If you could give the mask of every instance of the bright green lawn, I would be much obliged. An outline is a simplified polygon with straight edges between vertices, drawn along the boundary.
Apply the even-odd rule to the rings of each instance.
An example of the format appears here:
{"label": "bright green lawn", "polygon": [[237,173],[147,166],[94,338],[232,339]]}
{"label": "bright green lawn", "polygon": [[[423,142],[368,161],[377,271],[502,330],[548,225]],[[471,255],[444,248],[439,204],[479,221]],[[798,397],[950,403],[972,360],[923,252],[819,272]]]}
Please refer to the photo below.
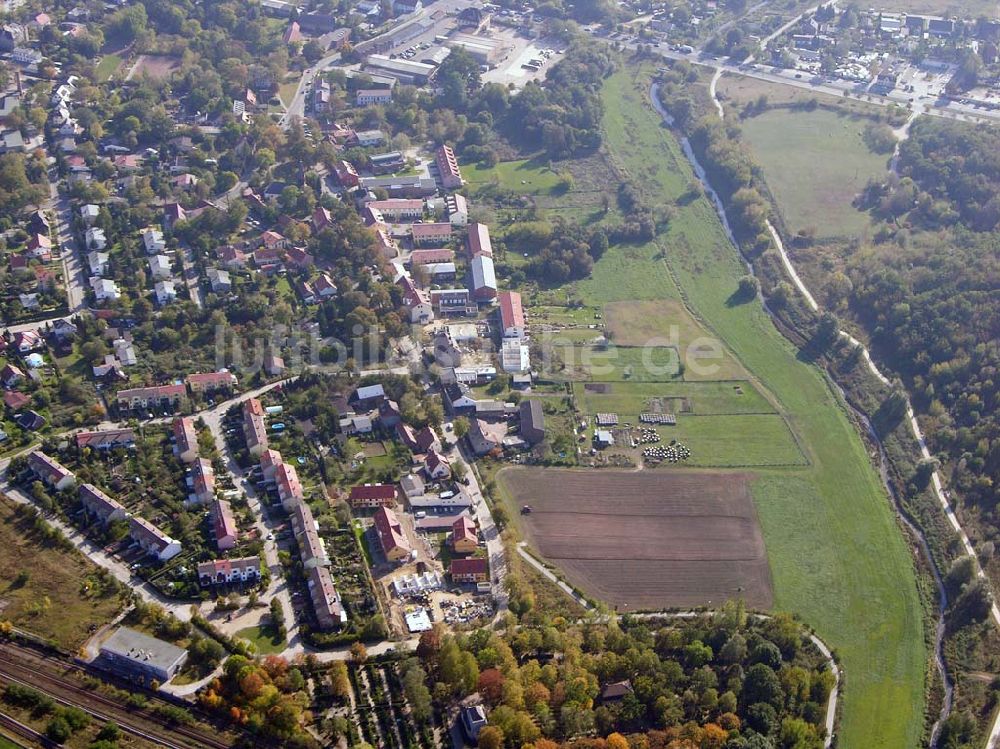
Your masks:
{"label": "bright green lawn", "polygon": [[861,117],[851,117],[823,109],[810,111],[775,109],[743,121],[743,137],[751,146],[754,158],[763,168],[765,178],[778,204],[788,229],[792,232],[811,227],[816,228],[819,237],[860,235],[869,224],[868,215],[852,207],[852,202],[872,177],[884,175],[889,157],[871,152],[863,140],[863,131],[872,120]]}
{"label": "bright green lawn", "polygon": [[[610,387],[610,393],[598,393],[588,390],[586,385],[575,383],[574,390],[580,407],[585,413],[614,412],[621,414],[624,420],[635,420],[639,413],[650,409],[649,401],[653,398],[669,399],[674,398],[684,398],[689,401],[691,413],[697,415],[775,413],[774,408],[750,381],[740,383],[722,382],[602,383]],[[682,410],[678,404],[673,408],[677,413]]]}
{"label": "bright green lawn", "polygon": [[[778,400],[809,453],[811,467],[803,469],[757,470],[753,490],[771,562],[777,608],[799,613],[839,654],[847,672],[839,740],[841,749],[909,749],[916,746],[923,726],[925,653],[922,618],[911,557],[894,518],[887,495],[842,404],[820,370],[799,360],[792,345],[779,334],[758,302],[734,306],[727,304],[744,270],[707,199],[700,199],[678,210],[662,243],[689,305]],[[649,199],[671,202],[681,194],[692,175],[677,142],[647,105],[647,80],[626,69],[609,78],[605,86],[607,143],[616,158],[643,185]],[[628,284],[601,287],[605,302],[617,294],[630,299]],[[666,274],[661,293],[666,298],[678,297]],[[595,278],[602,276],[603,259],[595,269]],[[651,293],[654,282],[648,281],[642,291]]]}
{"label": "bright green lawn", "polygon": [[106,54],[96,66],[96,76],[98,81],[107,81],[118,69],[122,62],[121,57],[115,54]]}
{"label": "bright green lawn", "polygon": [[536,160],[523,159],[514,161],[500,162],[493,167],[484,168],[476,164],[461,164],[462,175],[473,189],[492,183],[496,179],[501,188],[523,194],[547,194],[552,192],[560,181],[559,176],[548,169],[546,165]]}
{"label": "bright green lawn", "polygon": [[237,637],[250,641],[256,647],[258,654],[263,655],[276,654],[280,653],[284,650],[286,643],[283,639],[279,641],[273,638],[269,625],[258,625],[240,630],[236,633]]}
{"label": "bright green lawn", "polygon": [[677,426],[659,426],[657,430],[665,444],[676,438],[691,450],[691,457],[685,464],[700,467],[725,467],[806,465],[807,461],[782,417],[778,414],[716,415],[707,416],[679,415]]}

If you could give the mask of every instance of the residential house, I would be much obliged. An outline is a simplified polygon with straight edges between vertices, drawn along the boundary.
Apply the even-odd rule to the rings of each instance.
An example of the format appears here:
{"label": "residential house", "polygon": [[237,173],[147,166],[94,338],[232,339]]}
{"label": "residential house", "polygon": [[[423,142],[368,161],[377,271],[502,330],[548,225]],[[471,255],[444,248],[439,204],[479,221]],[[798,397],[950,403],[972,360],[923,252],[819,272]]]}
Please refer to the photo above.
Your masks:
{"label": "residential house", "polygon": [[98,302],[107,301],[117,301],[120,297],[120,291],[115,281],[94,276],[90,279],[90,283]]}
{"label": "residential house", "polygon": [[391,103],[392,99],[392,89],[361,89],[356,92],[356,104],[360,107],[364,107]]}
{"label": "residential house", "polygon": [[411,237],[415,246],[433,246],[438,247],[446,243],[451,240],[452,227],[450,223],[424,223],[422,224],[413,224],[411,228]]}
{"label": "residential house", "polygon": [[15,333],[11,342],[13,348],[20,354],[25,354],[43,349],[45,345],[44,340],[38,331],[34,330],[28,330]]}
{"label": "residential house", "polygon": [[261,578],[260,570],[261,562],[259,556],[251,556],[232,559],[219,559],[198,563],[197,570],[199,584],[203,587],[235,583],[258,582]]}
{"label": "residential house", "polygon": [[85,246],[90,249],[95,250],[104,250],[107,246],[107,239],[103,229],[96,227],[89,227],[85,233]]}
{"label": "residential house", "polygon": [[333,220],[331,212],[326,208],[318,205],[312,216],[311,221],[313,232],[317,233],[333,224]]}
{"label": "residential house", "polygon": [[293,465],[282,462],[275,467],[274,475],[280,501],[285,510],[290,511],[295,505],[304,503],[304,493],[296,470]]}
{"label": "residential house", "polygon": [[30,469],[47,486],[58,491],[66,489],[74,485],[76,480],[74,474],[55,460],[40,450],[36,450],[29,454],[27,463]]}
{"label": "residential house", "polygon": [[228,271],[215,268],[210,268],[207,272],[207,276],[213,293],[229,293],[232,289],[232,284],[230,275]]}
{"label": "residential house", "polygon": [[328,569],[321,566],[314,566],[309,572],[307,584],[319,630],[332,630],[346,623],[347,615]]}
{"label": "residential house", "polygon": [[99,277],[107,275],[110,253],[94,251],[87,254],[88,264],[90,269],[91,275]]}
{"label": "residential house", "polygon": [[392,198],[392,199],[368,201],[365,208],[377,210],[386,221],[393,222],[416,220],[422,219],[424,212],[424,202],[419,199]]}
{"label": "residential house", "polygon": [[215,493],[215,477],[214,470],[210,461],[199,457],[191,465],[187,479],[187,483],[191,491],[188,496],[187,505],[206,505],[214,499]]}
{"label": "residential house", "polygon": [[441,315],[467,314],[476,312],[476,307],[472,300],[470,290],[463,288],[446,288],[444,289],[431,289],[430,293],[432,306]]}
{"label": "residential house", "polygon": [[512,374],[520,374],[530,371],[530,352],[528,346],[522,338],[504,338],[501,342],[500,358],[501,368],[506,372]]}
{"label": "residential house", "polygon": [[407,276],[402,276],[398,283],[403,290],[402,302],[410,322],[417,324],[426,324],[434,320],[433,306],[428,292],[417,287],[411,278]]}
{"label": "residential house", "polygon": [[314,112],[318,114],[325,114],[330,108],[331,90],[329,82],[324,78],[317,77],[317,81],[315,82],[312,94],[312,103]]}
{"label": "residential house", "polygon": [[346,189],[353,189],[358,187],[360,177],[354,165],[348,161],[340,160],[334,164],[334,173],[340,185]]}
{"label": "residential house", "polygon": [[31,235],[26,246],[26,251],[30,256],[43,262],[49,262],[52,257],[52,252],[53,244],[48,234],[35,233]]}
{"label": "residential house", "polygon": [[445,196],[445,214],[449,223],[453,226],[465,226],[468,224],[469,216],[468,204],[466,198],[460,194],[456,193],[452,193]]}
{"label": "residential house", "polygon": [[385,391],[382,384],[375,384],[371,385],[358,387],[351,395],[351,402],[358,411],[367,411],[379,406],[386,397]]}
{"label": "residential house", "polygon": [[137,364],[137,357],[134,346],[131,341],[120,337],[113,340],[112,344],[117,358],[123,366],[133,366]]}
{"label": "residential house", "polygon": [[437,248],[433,249],[414,249],[410,255],[409,262],[411,267],[423,265],[453,262],[455,257],[454,250],[443,248]]}
{"label": "residential house", "polygon": [[436,481],[445,480],[451,477],[452,473],[451,463],[446,458],[436,451],[432,449],[427,452],[424,462],[424,470],[429,479]]}
{"label": "residential house", "polygon": [[88,516],[95,519],[104,524],[127,519],[128,515],[125,507],[92,484],[86,483],[79,487],[79,498]]}
{"label": "residential house", "polygon": [[129,522],[129,533],[134,543],[147,553],[154,556],[160,561],[167,561],[181,552],[182,547],[180,541],[173,539],[159,528],[143,518],[134,515]]}
{"label": "residential house", "polygon": [[525,319],[520,292],[506,291],[498,295],[498,302],[501,334],[505,338],[523,338],[526,332]]}
{"label": "residential house", "polygon": [[473,299],[480,302],[487,302],[497,297],[497,282],[492,257],[485,255],[475,255],[470,264],[472,285],[471,283],[471,291]]}
{"label": "residential house", "polygon": [[23,393],[16,391],[8,391],[3,394],[3,400],[7,409],[12,412],[16,412],[23,408],[30,403],[30,397]]}
{"label": "residential house", "polygon": [[175,300],[177,295],[174,282],[170,280],[157,281],[154,287],[154,295],[158,304],[163,305],[169,304]]}
{"label": "residential house", "polygon": [[80,209],[80,214],[86,226],[88,227],[92,227],[99,217],[100,213],[99,205],[91,204],[85,204]]}
{"label": "residential house", "polygon": [[116,395],[116,402],[119,410],[149,409],[154,410],[176,410],[187,393],[184,384],[166,385],[119,390]]}
{"label": "residential house", "polygon": [[491,258],[493,254],[491,241],[488,226],[480,223],[474,223],[469,225],[467,241],[469,255],[470,259],[482,254]]}
{"label": "residential house", "polygon": [[400,561],[410,556],[412,549],[409,542],[395,513],[387,507],[380,507],[374,515],[374,529],[383,553],[388,561]]}
{"label": "residential house", "polygon": [[450,566],[450,574],[453,582],[457,584],[487,582],[490,578],[489,561],[485,558],[475,558],[455,559],[452,560]]}
{"label": "residential house", "polygon": [[125,428],[95,431],[85,431],[75,434],[75,442],[78,450],[86,448],[104,451],[119,448],[132,448],[135,444],[135,433],[133,429]]}
{"label": "residential house", "polygon": [[0,372],[0,383],[6,388],[11,389],[24,379],[25,375],[23,371],[14,365],[7,363]]}
{"label": "residential house", "polygon": [[214,536],[218,550],[223,551],[234,548],[238,540],[238,528],[229,502],[222,499],[215,499],[212,503],[210,513],[211,522]]}
{"label": "residential house", "polygon": [[224,245],[216,249],[216,255],[220,263],[229,270],[233,270],[247,267],[246,254],[240,249],[231,245]]}
{"label": "residential house", "polygon": [[166,248],[166,244],[163,232],[155,228],[148,228],[140,232],[145,250],[148,255],[156,255],[163,252]]}
{"label": "residential house", "polygon": [[279,376],[283,374],[285,370],[285,364],[283,358],[272,353],[268,353],[264,361],[265,372],[270,376]]}
{"label": "residential house", "polygon": [[451,189],[460,188],[464,183],[457,160],[452,148],[447,145],[442,145],[435,151],[435,162],[440,180],[443,187],[447,189]]}
{"label": "residential house", "polygon": [[335,284],[327,273],[321,273],[318,278],[314,281],[313,286],[317,296],[321,300],[325,300],[336,296],[338,290]]}
{"label": "residential house", "polygon": [[354,509],[368,509],[382,507],[392,507],[396,498],[396,491],[393,484],[364,484],[352,487],[347,500],[348,504]]}
{"label": "residential house", "polygon": [[312,255],[301,248],[292,246],[288,248],[285,254],[285,258],[289,265],[297,268],[304,269],[309,268],[313,265],[315,261]]}
{"label": "residential house", "polygon": [[291,522],[303,567],[307,570],[317,567],[328,567],[331,563],[323,541],[318,534],[317,525],[307,504],[303,500],[294,506],[290,513]]}
{"label": "residential house", "polygon": [[152,255],[148,260],[151,275],[154,280],[163,280],[172,278],[172,269],[170,259],[164,255]]}
{"label": "residential house", "polygon": [[443,392],[445,402],[451,412],[457,415],[466,414],[475,411],[476,405],[476,401],[472,396],[469,387],[458,382],[448,384],[444,387]]}
{"label": "residential house", "polygon": [[503,422],[497,422],[479,418],[472,418],[470,422],[470,429],[467,436],[471,447],[476,455],[482,456],[503,448],[503,442],[507,433],[507,424]]}
{"label": "residential house", "polygon": [[185,383],[190,387],[192,393],[201,394],[209,394],[218,391],[232,391],[238,384],[238,378],[231,372],[224,369],[217,372],[205,373],[196,373],[188,375],[185,379]]}
{"label": "residential house", "polygon": [[243,405],[243,428],[248,451],[251,457],[258,458],[268,446],[263,406],[258,398],[248,398]]}
{"label": "residential house", "polygon": [[[178,222],[187,220],[188,214],[180,204],[173,202],[164,205],[164,209],[163,224],[165,228],[170,229]],[[150,252],[148,245],[147,252]]]}
{"label": "residential house", "polygon": [[523,439],[530,444],[536,444],[545,438],[545,420],[541,401],[535,400],[522,400],[519,405],[520,434]]}
{"label": "residential house", "polygon": [[379,405],[378,412],[378,419],[380,424],[386,428],[392,428],[401,422],[402,416],[397,402],[391,399],[387,399]]}
{"label": "residential house", "polygon": [[478,533],[474,521],[468,516],[463,514],[453,523],[451,533],[448,540],[453,551],[457,554],[472,554],[478,549],[479,543]]}

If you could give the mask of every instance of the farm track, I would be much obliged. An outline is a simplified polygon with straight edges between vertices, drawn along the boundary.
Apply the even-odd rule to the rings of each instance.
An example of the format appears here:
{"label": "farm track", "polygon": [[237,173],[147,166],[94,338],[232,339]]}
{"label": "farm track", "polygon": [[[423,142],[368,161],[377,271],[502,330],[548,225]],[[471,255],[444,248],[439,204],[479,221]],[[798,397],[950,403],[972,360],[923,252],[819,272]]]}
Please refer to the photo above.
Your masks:
{"label": "farm track", "polygon": [[229,749],[233,744],[219,739],[214,735],[155,716],[132,711],[114,700],[82,686],[66,675],[67,670],[85,673],[83,669],[59,659],[39,655],[31,651],[6,644],[0,647],[0,680],[29,687],[45,693],[61,704],[80,707],[96,719],[106,721],[112,720],[128,733],[171,749],[182,749],[208,747],[212,749]]}

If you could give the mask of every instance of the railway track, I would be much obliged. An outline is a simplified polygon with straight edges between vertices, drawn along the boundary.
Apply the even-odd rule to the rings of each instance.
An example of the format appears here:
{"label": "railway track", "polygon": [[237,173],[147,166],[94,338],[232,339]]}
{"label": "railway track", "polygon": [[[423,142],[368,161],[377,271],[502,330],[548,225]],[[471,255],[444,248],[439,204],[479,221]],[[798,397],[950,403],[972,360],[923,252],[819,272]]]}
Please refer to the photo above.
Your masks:
{"label": "railway track", "polygon": [[15,683],[41,691],[63,705],[79,707],[96,719],[103,721],[113,720],[126,732],[169,749],[230,749],[231,744],[203,731],[153,715],[130,710],[114,700],[78,684],[70,677],[54,671],[72,671],[86,673],[84,669],[59,659],[42,656],[31,651],[4,645],[0,649],[0,680]]}
{"label": "railway track", "polygon": [[[28,726],[18,721],[10,716],[0,712],[0,728],[6,729],[8,733],[4,735],[8,740],[22,747],[28,747],[41,746],[54,749],[57,745],[43,734]],[[10,734],[25,739],[31,743],[22,743],[8,734]]]}

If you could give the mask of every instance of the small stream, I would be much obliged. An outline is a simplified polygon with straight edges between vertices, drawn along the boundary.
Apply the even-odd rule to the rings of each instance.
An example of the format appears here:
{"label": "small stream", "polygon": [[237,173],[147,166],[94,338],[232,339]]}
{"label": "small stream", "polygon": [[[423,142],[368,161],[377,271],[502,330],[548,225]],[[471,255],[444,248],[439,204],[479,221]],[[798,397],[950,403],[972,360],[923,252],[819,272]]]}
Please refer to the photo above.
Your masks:
{"label": "small stream", "polygon": [[[940,573],[931,554],[927,539],[919,527],[911,520],[903,509],[889,481],[888,460],[882,443],[866,415],[854,408],[847,399],[843,389],[831,378],[844,400],[865,426],[872,441],[879,451],[879,470],[882,481],[892,500],[897,514],[919,543],[929,563],[938,591],[938,617],[935,629],[934,648],[935,665],[940,675],[944,689],[941,711],[931,730],[930,747],[935,747],[942,723],[951,712],[954,688],[944,660],[943,647],[945,628],[944,615],[948,602]],[[749,273],[754,274],[753,266],[741,251],[733,233],[724,204],[708,180],[706,171],[697,158],[689,141],[685,136],[678,134],[682,149],[694,172],[714,206],[728,238],[738,253]],[[799,278],[786,253],[775,228],[768,221],[768,228],[781,250],[784,267],[790,274],[812,309],[819,310],[818,304]],[[652,82],[649,93],[652,106],[668,125],[674,127],[674,119],[658,100],[659,86]],[[866,348],[861,348],[873,372],[885,383],[885,377],[876,368]],[[722,105],[714,95],[714,85],[712,101],[722,116]],[[861,345],[845,331],[840,331],[841,336]],[[764,302],[764,310],[777,322],[776,317]]]}

